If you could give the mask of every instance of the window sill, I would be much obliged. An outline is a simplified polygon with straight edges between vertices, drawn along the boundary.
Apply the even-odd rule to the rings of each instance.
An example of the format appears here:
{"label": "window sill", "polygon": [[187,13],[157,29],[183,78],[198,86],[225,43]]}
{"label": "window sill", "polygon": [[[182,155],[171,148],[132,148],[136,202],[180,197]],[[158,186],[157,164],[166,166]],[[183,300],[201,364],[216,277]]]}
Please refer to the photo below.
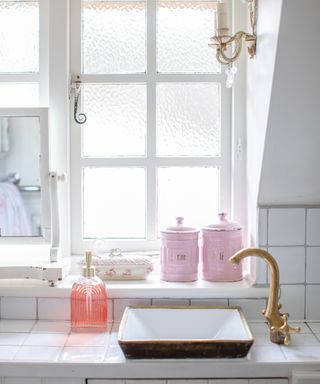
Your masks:
{"label": "window sill", "polygon": [[[249,277],[239,282],[229,283],[211,283],[200,279],[194,282],[186,283],[178,283],[161,281],[157,267],[154,272],[150,274],[146,280],[126,281],[107,281],[106,284],[109,298],[177,298],[185,299],[224,298],[264,298],[268,296],[268,287],[264,286],[253,286]],[[70,296],[72,284],[79,272],[79,268],[76,263],[80,258],[76,256],[71,258],[63,258],[60,263],[65,274],[69,270],[72,272],[54,287],[50,287],[47,281],[28,279],[0,279],[0,296],[30,297],[45,297],[66,298]],[[28,263],[33,264],[33,263],[43,261],[43,257],[36,258],[34,253],[31,261],[26,255],[22,258],[11,258],[10,264],[20,265],[23,260],[29,260]],[[54,267],[55,263],[47,263],[43,266],[47,268]]]}
{"label": "window sill", "polygon": [[[161,281],[157,275],[150,275],[147,280],[133,281],[118,281],[106,282],[108,294],[108,298],[189,298],[187,299],[204,298],[264,298],[268,296],[268,288],[264,286],[262,287],[252,286],[245,280],[233,283],[212,283],[201,280],[189,283],[170,283]],[[61,298],[70,296],[71,286],[76,276],[70,275],[55,287],[49,287],[47,282],[31,280],[0,280],[1,296],[46,297],[50,297]]]}

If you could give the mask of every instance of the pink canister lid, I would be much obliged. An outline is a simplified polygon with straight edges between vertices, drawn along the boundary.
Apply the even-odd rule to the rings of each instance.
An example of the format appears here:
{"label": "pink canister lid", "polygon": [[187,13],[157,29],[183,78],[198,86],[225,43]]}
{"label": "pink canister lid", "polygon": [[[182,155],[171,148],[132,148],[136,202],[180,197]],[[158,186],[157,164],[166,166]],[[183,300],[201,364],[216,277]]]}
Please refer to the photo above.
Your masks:
{"label": "pink canister lid", "polygon": [[164,236],[168,236],[173,235],[171,236],[177,235],[185,238],[186,237],[197,237],[199,232],[199,230],[195,228],[186,226],[183,225],[184,218],[182,217],[176,217],[176,226],[170,226],[160,231]]}
{"label": "pink canister lid", "polygon": [[219,219],[218,223],[212,224],[209,225],[201,229],[204,231],[235,231],[240,230],[242,229],[241,225],[235,222],[228,221],[226,217],[228,215],[225,213],[218,213]]}

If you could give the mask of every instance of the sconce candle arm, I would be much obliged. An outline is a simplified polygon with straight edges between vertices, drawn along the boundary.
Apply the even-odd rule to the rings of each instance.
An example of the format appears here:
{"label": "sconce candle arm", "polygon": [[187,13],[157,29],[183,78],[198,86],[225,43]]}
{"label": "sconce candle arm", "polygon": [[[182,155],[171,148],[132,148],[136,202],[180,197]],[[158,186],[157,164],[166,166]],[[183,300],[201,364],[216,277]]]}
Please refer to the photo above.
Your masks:
{"label": "sconce candle arm", "polygon": [[[256,44],[257,6],[257,0],[246,0],[249,7],[249,13],[251,28],[251,33],[247,33],[243,31],[239,31],[233,35],[228,35],[228,27],[227,29],[223,23],[223,28],[220,27],[219,22],[219,16],[217,19],[218,27],[214,36],[210,40],[209,46],[216,50],[216,55],[217,61],[223,65],[230,65],[236,61],[239,57],[242,49],[243,39],[247,45],[250,58],[254,57],[256,53]],[[232,48],[232,52],[229,56],[227,52],[228,48]]]}
{"label": "sconce candle arm", "polygon": [[[220,37],[212,37],[211,40],[213,43],[208,45],[216,49],[216,57],[219,62],[224,65],[230,64],[237,60],[241,52],[242,46],[242,40],[243,36],[247,36],[245,32],[240,31],[233,36],[228,37],[224,36]],[[227,49],[233,42],[235,45],[232,54],[228,57],[225,53]]]}

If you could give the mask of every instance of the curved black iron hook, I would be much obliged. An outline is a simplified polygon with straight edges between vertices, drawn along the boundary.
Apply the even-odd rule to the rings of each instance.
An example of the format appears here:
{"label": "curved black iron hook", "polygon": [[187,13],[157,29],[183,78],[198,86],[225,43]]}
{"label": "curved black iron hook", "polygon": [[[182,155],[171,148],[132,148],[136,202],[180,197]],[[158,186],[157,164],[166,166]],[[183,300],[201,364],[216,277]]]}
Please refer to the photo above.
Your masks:
{"label": "curved black iron hook", "polygon": [[84,124],[87,120],[87,116],[83,113],[78,113],[78,104],[79,98],[81,91],[81,80],[80,82],[79,80],[75,82],[75,90],[74,109],[74,119],[76,123],[80,124]]}

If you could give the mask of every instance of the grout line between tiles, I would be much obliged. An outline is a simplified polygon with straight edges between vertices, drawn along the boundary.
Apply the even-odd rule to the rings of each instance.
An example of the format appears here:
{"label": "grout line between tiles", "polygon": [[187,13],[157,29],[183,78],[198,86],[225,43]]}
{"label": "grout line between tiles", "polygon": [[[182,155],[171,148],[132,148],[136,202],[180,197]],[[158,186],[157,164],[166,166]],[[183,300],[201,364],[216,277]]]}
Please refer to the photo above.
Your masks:
{"label": "grout line between tiles", "polygon": [[[269,229],[270,222],[269,217],[270,213],[270,209],[268,207],[267,212],[267,231],[266,248],[268,253],[269,251],[269,237],[270,227]],[[266,266],[266,282],[268,285],[269,277],[269,273],[268,266]]]}
{"label": "grout line between tiles", "polygon": [[304,296],[304,319],[308,318],[307,317],[307,219],[308,211],[309,210],[305,209],[305,245],[304,249],[305,263],[305,277]]}
{"label": "grout line between tiles", "polygon": [[35,313],[36,317],[35,320],[38,320],[39,318],[39,301],[38,299],[40,298],[36,297],[35,300],[36,298],[36,315]]}
{"label": "grout line between tiles", "polygon": [[269,205],[260,205],[259,208],[262,209],[270,209],[268,208],[277,209],[281,209],[286,208],[291,209],[289,208],[297,209],[302,208],[306,209],[315,208],[320,208],[320,205],[318,204],[303,204],[296,206],[298,205],[290,204],[284,204],[278,205],[273,204]]}
{"label": "grout line between tiles", "polygon": [[[266,245],[267,251],[268,253],[269,237],[269,208],[267,209],[266,222],[267,231],[266,236]],[[269,266],[265,265],[265,274],[266,282],[268,285],[268,267]]]}
{"label": "grout line between tiles", "polygon": [[[270,245],[267,247],[272,248],[300,248],[305,247],[305,244],[293,244],[295,245],[287,244],[277,245],[279,244],[275,245]],[[316,247],[318,246],[313,246]]]}

